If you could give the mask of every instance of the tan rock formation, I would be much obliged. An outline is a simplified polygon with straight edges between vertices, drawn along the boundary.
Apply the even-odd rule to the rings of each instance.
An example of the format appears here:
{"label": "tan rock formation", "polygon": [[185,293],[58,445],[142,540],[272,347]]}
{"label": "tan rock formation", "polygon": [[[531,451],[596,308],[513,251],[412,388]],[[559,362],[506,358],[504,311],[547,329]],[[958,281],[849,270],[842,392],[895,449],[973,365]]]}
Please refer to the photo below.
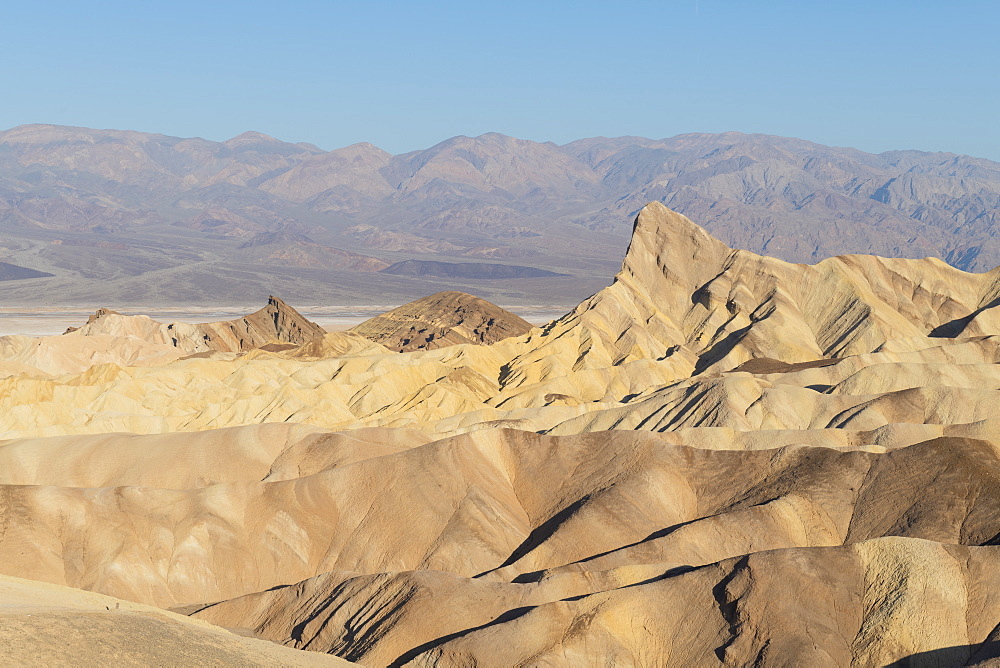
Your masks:
{"label": "tan rock formation", "polygon": [[274,341],[301,344],[326,334],[323,328],[308,320],[279,298],[270,295],[265,308],[239,319],[212,323],[194,324],[177,322],[168,324],[161,323],[144,316],[126,316],[101,308],[84,327],[66,333],[71,336],[89,336],[104,334],[121,337],[132,336],[153,343],[169,344],[187,354],[211,351],[232,352],[244,352]]}
{"label": "tan rock formation", "polygon": [[[972,336],[1000,333],[1000,312],[990,306],[1000,297],[1000,270],[978,275],[962,272],[933,258],[922,260],[896,260],[867,256],[838,256],[813,265],[798,265],[729,248],[684,217],[654,202],[639,213],[626,259],[613,285],[586,301],[552,328],[553,340],[571,332],[581,343],[580,367],[619,365],[635,360],[687,356],[692,372],[730,369],[754,357],[770,357],[787,362],[799,362],[871,352],[892,339],[938,336]],[[598,340],[582,345],[589,336]]]}
{"label": "tan rock formation", "polygon": [[66,374],[79,374],[103,363],[131,367],[156,366],[167,364],[180,358],[184,354],[171,345],[133,336],[120,336],[108,334],[96,334],[88,337],[33,337],[17,335],[0,337],[0,377],[45,377]]}
{"label": "tan rock formation", "polygon": [[[209,432],[197,440],[182,436],[83,441],[85,449],[63,464],[65,486],[6,485],[6,534],[0,541],[4,572],[163,605],[177,605],[231,597],[335,570],[375,573],[393,570],[436,569],[498,581],[569,578],[559,592],[566,595],[586,593],[603,582],[601,573],[628,566],[611,580],[627,584],[649,576],[640,565],[695,566],[762,549],[851,543],[890,534],[968,545],[982,544],[1000,533],[1000,465],[993,445],[969,439],[938,439],[884,453],[797,446],[745,452],[691,449],[656,435],[624,432],[548,438],[526,432],[482,430],[428,444],[424,435],[411,432],[387,442],[380,432],[336,437],[307,432],[281,438]],[[58,469],[31,466],[69,441],[18,443],[5,459],[17,463],[9,482],[50,483],[60,475]],[[378,541],[355,541],[370,526],[378,526]],[[126,534],[115,529],[125,520],[131,528]],[[938,493],[926,498],[929,483]]]}
{"label": "tan rock formation", "polygon": [[599,662],[642,666],[779,665],[996,665],[995,621],[1000,613],[995,595],[998,548],[967,548],[902,538],[884,538],[843,547],[782,550],[752,554],[679,575],[667,574],[633,587],[621,588],[595,595],[516,610],[499,620],[436,642],[423,652],[406,654],[407,666],[459,665],[472,661],[484,666],[539,664],[572,666]]}

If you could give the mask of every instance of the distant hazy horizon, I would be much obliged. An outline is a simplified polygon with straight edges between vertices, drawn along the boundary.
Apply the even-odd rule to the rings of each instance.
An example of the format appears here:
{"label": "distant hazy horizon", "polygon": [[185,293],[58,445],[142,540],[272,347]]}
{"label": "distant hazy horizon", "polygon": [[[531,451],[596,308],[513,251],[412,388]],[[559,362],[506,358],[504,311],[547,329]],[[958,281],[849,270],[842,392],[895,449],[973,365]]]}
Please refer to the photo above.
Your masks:
{"label": "distant hazy horizon", "polygon": [[0,127],[0,133],[27,126],[49,126],[112,132],[136,132],[144,134],[161,135],[178,139],[200,139],[215,142],[224,142],[248,134],[261,134],[286,143],[299,143],[313,146],[325,152],[331,152],[358,144],[370,144],[393,155],[404,155],[430,149],[452,140],[465,137],[474,139],[496,134],[515,139],[566,146],[576,141],[598,139],[627,139],[631,138],[658,141],[666,141],[690,135],[722,135],[729,134],[762,136],[803,141],[833,148],[853,149],[874,154],[898,151],[915,151],[923,153],[951,154],[1000,162],[1000,157],[992,158],[981,154],[967,153],[947,149],[933,150],[919,148],[911,146],[897,146],[878,151],[869,151],[859,146],[847,145],[828,145],[814,138],[809,137],[757,132],[746,132],[738,130],[723,130],[716,133],[704,132],[696,130],[681,132],[667,136],[614,135],[599,135],[575,137],[566,141],[557,142],[550,140],[511,135],[494,130],[488,130],[477,135],[456,134],[443,137],[427,145],[398,153],[389,150],[373,141],[364,140],[340,146],[321,146],[312,141],[296,140],[263,132],[252,128],[243,130],[229,137],[210,137],[205,134],[183,135],[176,135],[160,131],[125,127],[96,127],[43,123],[24,123],[9,127]]}
{"label": "distant hazy horizon", "polygon": [[366,140],[396,155],[425,147],[455,135],[477,136],[489,131],[562,144],[579,137],[618,136],[667,137],[686,132],[760,132],[876,152],[897,149],[943,151],[1000,159],[1000,140],[994,110],[1000,100],[993,67],[1000,61],[1000,44],[992,33],[1000,15],[996,3],[739,3],[714,0],[689,0],[681,2],[636,2],[614,7],[601,3],[403,4],[297,2],[280,6],[233,2],[148,5],[58,2],[4,8],[8,35],[0,46],[0,85],[12,92],[0,113],[0,128],[35,123],[138,130],[221,141],[251,129],[292,142],[308,142],[328,150]]}

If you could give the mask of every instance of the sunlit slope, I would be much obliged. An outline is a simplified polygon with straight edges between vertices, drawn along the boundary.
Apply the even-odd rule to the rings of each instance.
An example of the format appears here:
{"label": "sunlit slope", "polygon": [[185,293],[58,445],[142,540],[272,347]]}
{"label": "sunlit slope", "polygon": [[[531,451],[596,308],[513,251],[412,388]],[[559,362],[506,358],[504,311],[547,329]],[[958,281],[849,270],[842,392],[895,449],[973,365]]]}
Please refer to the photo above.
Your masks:
{"label": "sunlit slope", "polygon": [[0,575],[0,634],[3,638],[2,656],[5,664],[23,666],[81,665],[149,666],[156,665],[323,666],[345,666],[353,664],[333,656],[299,652],[256,639],[244,637],[212,625],[149,606],[70,588]]}

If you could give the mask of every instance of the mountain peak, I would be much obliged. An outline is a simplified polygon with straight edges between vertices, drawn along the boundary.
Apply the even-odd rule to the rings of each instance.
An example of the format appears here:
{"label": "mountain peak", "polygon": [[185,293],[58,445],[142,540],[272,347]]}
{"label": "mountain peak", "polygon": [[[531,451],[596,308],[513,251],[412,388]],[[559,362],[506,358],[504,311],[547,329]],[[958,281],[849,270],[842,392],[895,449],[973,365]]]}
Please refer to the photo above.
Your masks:
{"label": "mountain peak", "polygon": [[283,142],[268,135],[255,131],[246,131],[223,142],[226,146],[233,147],[264,143],[271,144],[279,144]]}
{"label": "mountain peak", "polygon": [[682,271],[686,274],[708,271],[717,266],[732,250],[726,244],[712,236],[706,230],[683,215],[669,208],[661,202],[653,201],[644,206],[636,217],[631,241],[623,263],[622,274],[633,276],[643,285],[655,285],[661,275],[675,271]]}
{"label": "mountain peak", "polygon": [[392,157],[390,153],[371,143],[367,142],[358,142],[353,144],[330,151],[327,155],[352,156],[369,156],[381,160],[387,160]]}

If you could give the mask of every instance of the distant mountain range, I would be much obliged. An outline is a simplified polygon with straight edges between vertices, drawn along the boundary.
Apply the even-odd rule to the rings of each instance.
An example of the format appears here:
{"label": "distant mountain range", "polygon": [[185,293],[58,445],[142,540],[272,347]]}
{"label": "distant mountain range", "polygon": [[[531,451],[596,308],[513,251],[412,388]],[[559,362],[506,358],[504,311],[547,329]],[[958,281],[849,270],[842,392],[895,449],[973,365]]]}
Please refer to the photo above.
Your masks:
{"label": "distant mountain range", "polygon": [[[495,134],[452,138],[428,149],[395,156],[366,143],[326,152],[308,144],[291,144],[251,131],[222,143],[135,132],[34,125],[0,133],[0,261],[43,274],[3,273],[5,297],[11,303],[251,303],[274,291],[300,303],[401,302],[448,288],[459,288],[501,303],[571,304],[604,286],[615,272],[637,210],[655,199],[693,219],[729,245],[798,262],[813,262],[835,254],[864,253],[903,257],[936,256],[965,270],[983,271],[999,264],[1000,162],[952,154],[898,151],[876,154],[774,136],[735,133],[682,135],[661,141],[635,137],[582,139],[562,146]],[[429,262],[463,266],[462,271],[407,271],[402,275],[382,270],[403,262],[413,268]],[[511,272],[494,268],[509,262],[521,269]],[[490,264],[482,271],[467,270],[471,263]]]}

